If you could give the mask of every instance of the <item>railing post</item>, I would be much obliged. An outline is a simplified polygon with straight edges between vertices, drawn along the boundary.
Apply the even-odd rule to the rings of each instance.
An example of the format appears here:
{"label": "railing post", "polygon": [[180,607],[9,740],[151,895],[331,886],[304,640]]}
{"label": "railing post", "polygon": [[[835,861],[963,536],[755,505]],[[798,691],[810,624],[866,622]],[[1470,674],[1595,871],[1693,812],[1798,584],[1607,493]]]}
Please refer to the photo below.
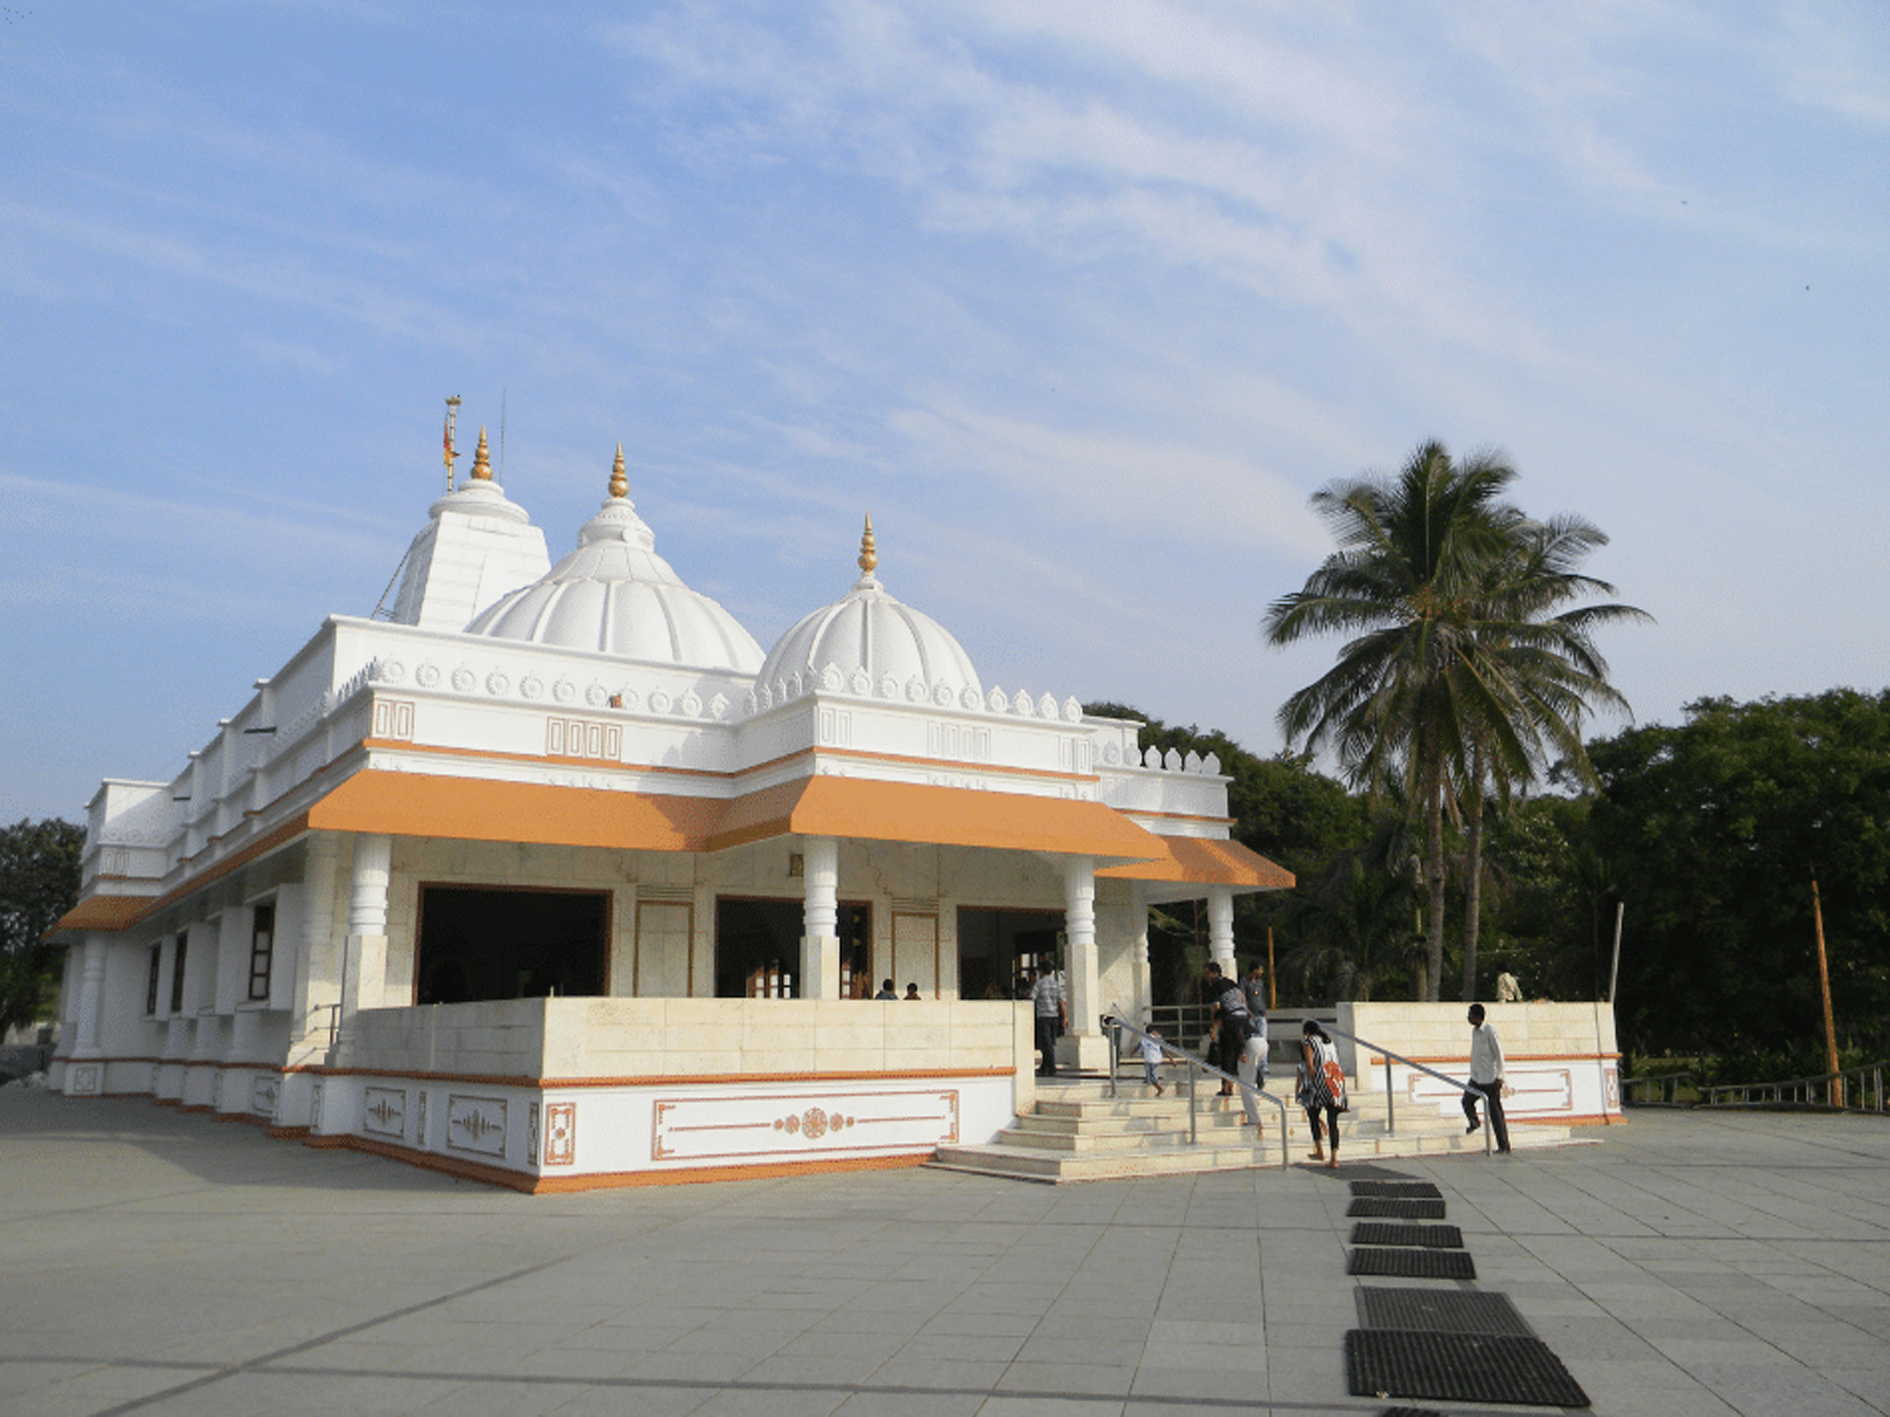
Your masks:
{"label": "railing post", "polygon": [[1198,1123],[1197,1119],[1198,1109],[1198,1081],[1195,1068],[1191,1061],[1189,1069],[1189,1135],[1190,1145],[1198,1145]]}
{"label": "railing post", "polygon": [[1109,1097],[1114,1101],[1118,1096],[1118,1081],[1120,1042],[1121,1034],[1120,1021],[1112,1015],[1110,1019],[1109,1041],[1110,1055]]}
{"label": "railing post", "polygon": [[1392,1058],[1387,1054],[1385,1058],[1385,1091],[1387,1099],[1387,1137],[1395,1137],[1395,1095],[1393,1087]]}

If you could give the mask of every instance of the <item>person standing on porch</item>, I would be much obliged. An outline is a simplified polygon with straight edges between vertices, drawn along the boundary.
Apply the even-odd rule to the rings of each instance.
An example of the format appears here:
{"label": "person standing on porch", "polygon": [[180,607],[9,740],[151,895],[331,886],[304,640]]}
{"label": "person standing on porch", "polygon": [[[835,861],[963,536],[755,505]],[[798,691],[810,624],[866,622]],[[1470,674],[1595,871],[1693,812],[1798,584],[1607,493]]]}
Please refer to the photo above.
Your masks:
{"label": "person standing on porch", "polygon": [[1467,1133],[1475,1133],[1480,1125],[1476,1109],[1477,1096],[1483,1096],[1498,1151],[1507,1154],[1511,1149],[1501,1097],[1505,1089],[1504,1073],[1505,1065],[1500,1041],[1493,1026],[1486,1021],[1486,1011],[1479,1002],[1469,1005],[1467,1017],[1472,1029],[1469,1091],[1463,1094],[1463,1107],[1468,1120]]}
{"label": "person standing on porch", "polygon": [[1038,1076],[1056,1076],[1056,1043],[1068,1020],[1061,982],[1052,969],[1040,970],[1031,990],[1035,1019],[1036,1041],[1042,1057],[1038,1070]]}

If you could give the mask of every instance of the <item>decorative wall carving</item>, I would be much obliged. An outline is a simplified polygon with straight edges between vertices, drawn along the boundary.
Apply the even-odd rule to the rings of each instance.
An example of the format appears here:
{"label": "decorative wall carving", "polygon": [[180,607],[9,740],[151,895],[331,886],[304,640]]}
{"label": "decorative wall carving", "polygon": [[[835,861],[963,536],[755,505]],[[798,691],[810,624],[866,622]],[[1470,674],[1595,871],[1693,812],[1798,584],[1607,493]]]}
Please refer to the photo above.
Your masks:
{"label": "decorative wall carving", "polygon": [[399,1140],[405,1140],[405,1118],[408,1102],[405,1089],[377,1086],[369,1086],[364,1089],[363,1129],[367,1134]]}
{"label": "decorative wall carving", "polygon": [[909,1153],[956,1142],[959,1134],[959,1094],[956,1089],[906,1090],[680,1098],[655,1101],[652,1158],[659,1163],[770,1158],[797,1159],[832,1154]]}
{"label": "decorative wall carving", "polygon": [[454,1150],[492,1156],[503,1156],[505,1152],[507,1105],[506,1099],[449,1093],[446,1132],[446,1146]]}
{"label": "decorative wall carving", "polygon": [[576,1102],[558,1102],[547,1105],[544,1162],[545,1166],[570,1166],[575,1164]]}

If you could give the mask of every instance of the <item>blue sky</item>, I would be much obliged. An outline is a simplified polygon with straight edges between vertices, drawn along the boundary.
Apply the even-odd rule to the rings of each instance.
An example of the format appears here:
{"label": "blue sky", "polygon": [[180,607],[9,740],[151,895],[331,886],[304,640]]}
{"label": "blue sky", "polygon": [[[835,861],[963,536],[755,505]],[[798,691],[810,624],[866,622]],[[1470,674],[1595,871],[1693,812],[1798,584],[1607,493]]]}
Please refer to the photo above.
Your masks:
{"label": "blue sky", "polygon": [[0,645],[1,817],[79,814],[101,776],[166,779],[333,612],[368,614],[439,489],[442,397],[463,395],[462,441],[505,420],[505,483],[561,556],[600,499],[620,439],[639,510],[685,581],[722,601],[764,644],[850,585],[862,513],[873,513],[886,586],[954,631],[989,686],[1126,701],[1273,752],[1278,704],[1328,665],[1336,644],[1267,651],[1256,624],[1330,549],[1306,499],[1330,479],[1392,468],[1422,439],[1508,450],[1525,510],[1583,512],[1614,538],[1588,565],[1659,622],[1609,631],[1602,645],[1640,721],[1676,721],[1690,699],[1883,686],[1890,621],[1887,317],[1890,298],[1890,10],[1860,3],[1290,4],[1085,0],[577,5],[286,3],[131,5],[28,0],[0,14]]}

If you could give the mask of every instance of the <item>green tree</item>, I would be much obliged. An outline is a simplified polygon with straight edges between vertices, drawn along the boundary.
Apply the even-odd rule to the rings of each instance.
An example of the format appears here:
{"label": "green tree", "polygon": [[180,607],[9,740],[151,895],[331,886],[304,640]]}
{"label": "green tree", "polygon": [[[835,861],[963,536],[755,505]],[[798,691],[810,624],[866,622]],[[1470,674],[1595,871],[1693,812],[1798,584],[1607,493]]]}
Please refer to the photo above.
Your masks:
{"label": "green tree", "polygon": [[1840,1045],[1882,1053],[1890,1041],[1890,693],[1836,689],[1814,696],[1767,698],[1746,704],[1716,697],[1688,704],[1683,726],[1642,726],[1589,746],[1601,784],[1592,812],[1592,840],[1626,906],[1618,1013],[1625,1040],[1638,1052],[1798,1052],[1810,1071],[1821,1071],[1822,1010],[1818,990],[1811,897],[1812,871],[1819,881]]}
{"label": "green tree", "polygon": [[1347,778],[1376,797],[1389,780],[1398,779],[1423,826],[1427,948],[1422,997],[1438,999],[1443,968],[1447,878],[1444,824],[1466,792],[1480,800],[1483,782],[1524,782],[1557,756],[1580,757],[1582,711],[1589,700],[1618,703],[1588,632],[1600,620],[1641,615],[1627,606],[1600,606],[1548,616],[1547,610],[1602,584],[1577,575],[1571,567],[1601,536],[1578,518],[1535,524],[1502,498],[1517,473],[1499,453],[1479,452],[1457,461],[1435,441],[1417,447],[1394,479],[1374,475],[1336,482],[1314,494],[1312,505],[1328,521],[1340,548],[1295,592],[1273,603],[1263,623],[1264,636],[1276,647],[1330,632],[1349,636],[1332,671],[1288,698],[1278,717],[1287,741],[1334,753]]}
{"label": "green tree", "polygon": [[50,818],[37,821],[24,819],[0,831],[0,1033],[46,1016],[55,1004],[62,951],[41,938],[78,899],[84,830],[72,823]]}

